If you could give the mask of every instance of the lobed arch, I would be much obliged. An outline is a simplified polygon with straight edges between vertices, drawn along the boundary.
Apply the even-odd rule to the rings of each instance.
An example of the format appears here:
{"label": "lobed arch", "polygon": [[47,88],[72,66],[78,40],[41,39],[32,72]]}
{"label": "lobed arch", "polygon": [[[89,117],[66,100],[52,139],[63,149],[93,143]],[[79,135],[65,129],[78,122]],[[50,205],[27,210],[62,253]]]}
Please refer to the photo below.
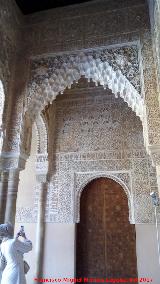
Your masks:
{"label": "lobed arch", "polygon": [[[56,98],[57,95],[61,93],[62,94],[66,88],[70,88],[73,83],[76,82],[83,76],[89,81],[92,80],[96,85],[101,84],[104,88],[108,87],[116,97],[120,96],[136,114],[143,122],[144,108],[144,100],[134,86],[130,82],[127,77],[123,75],[120,69],[114,70],[110,63],[106,60],[108,59],[102,60],[98,52],[96,57],[90,53],[81,52],[75,55],[71,55],[67,57],[58,57],[56,62],[55,57],[53,60],[53,63],[51,58],[51,64],[55,65],[54,72],[46,78],[46,74],[50,72],[48,67],[43,66],[37,67],[34,71],[35,73],[34,78],[29,87],[29,93],[27,110],[34,119],[36,119],[36,117],[45,107],[48,103],[52,103]],[[39,76],[41,77],[42,81],[39,81]],[[36,75],[38,79],[36,81]]]}
{"label": "lobed arch", "polygon": [[76,187],[75,192],[75,197],[74,205],[75,203],[74,214],[75,212],[74,216],[75,222],[78,223],[80,222],[80,201],[81,195],[83,191],[87,184],[96,179],[103,177],[109,179],[111,179],[118,183],[122,187],[126,194],[128,201],[129,217],[129,221],[131,224],[135,224],[134,211],[133,197],[132,194],[131,190],[125,183],[125,182],[113,173],[94,173],[94,172],[88,175],[87,173],[85,179],[78,183],[78,187],[76,184],[75,187]]}

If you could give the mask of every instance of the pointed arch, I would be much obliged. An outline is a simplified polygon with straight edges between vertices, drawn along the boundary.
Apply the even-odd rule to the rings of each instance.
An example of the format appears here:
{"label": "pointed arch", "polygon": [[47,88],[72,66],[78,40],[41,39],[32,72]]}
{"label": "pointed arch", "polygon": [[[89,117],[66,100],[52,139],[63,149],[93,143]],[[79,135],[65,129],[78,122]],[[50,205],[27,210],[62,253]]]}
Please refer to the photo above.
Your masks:
{"label": "pointed arch", "polygon": [[77,185],[75,191],[76,192],[75,196],[75,200],[74,205],[75,203],[74,213],[74,217],[76,223],[80,222],[80,201],[81,195],[83,191],[87,184],[89,184],[92,180],[97,179],[103,177],[114,180],[116,182],[123,188],[127,196],[128,201],[129,217],[129,221],[131,224],[135,224],[134,211],[133,198],[131,190],[125,183],[123,180],[118,177],[115,173],[111,173],[107,172],[106,173],[98,172],[94,172],[90,174],[86,174],[85,179],[81,182],[78,183],[78,187]]}

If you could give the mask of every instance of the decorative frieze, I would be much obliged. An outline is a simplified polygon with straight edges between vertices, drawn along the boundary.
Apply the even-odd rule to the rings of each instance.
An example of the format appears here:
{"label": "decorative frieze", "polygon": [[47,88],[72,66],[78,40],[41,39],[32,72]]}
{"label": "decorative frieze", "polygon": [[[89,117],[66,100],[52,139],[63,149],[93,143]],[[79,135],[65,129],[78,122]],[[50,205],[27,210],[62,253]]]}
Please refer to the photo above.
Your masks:
{"label": "decorative frieze", "polygon": [[113,1],[103,1],[91,3],[89,2],[85,4],[67,8],[63,8],[28,16],[27,19],[24,31],[24,41],[30,55],[44,54],[63,51],[77,50],[85,48],[91,48],[97,46],[104,46],[111,37],[115,39],[111,42],[117,43],[117,37],[122,38],[125,34],[129,37],[131,33],[142,31],[149,28],[149,20],[147,8],[143,1],[139,0],[135,2],[125,1],[125,4],[123,1],[119,2],[111,0]]}

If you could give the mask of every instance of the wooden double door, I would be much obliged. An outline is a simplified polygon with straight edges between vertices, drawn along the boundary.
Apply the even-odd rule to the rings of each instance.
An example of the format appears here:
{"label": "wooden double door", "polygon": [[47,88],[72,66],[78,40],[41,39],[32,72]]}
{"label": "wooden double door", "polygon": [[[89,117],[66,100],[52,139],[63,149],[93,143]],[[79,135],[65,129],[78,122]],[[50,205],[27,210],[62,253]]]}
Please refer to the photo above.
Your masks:
{"label": "wooden double door", "polygon": [[135,226],[130,224],[129,221],[128,200],[123,188],[116,182],[111,179],[105,178],[98,178],[89,183],[84,189],[81,197],[80,214],[80,222],[77,226],[76,266],[76,277],[85,277],[104,278],[108,277],[117,278],[137,278],[136,246],[135,231]]}

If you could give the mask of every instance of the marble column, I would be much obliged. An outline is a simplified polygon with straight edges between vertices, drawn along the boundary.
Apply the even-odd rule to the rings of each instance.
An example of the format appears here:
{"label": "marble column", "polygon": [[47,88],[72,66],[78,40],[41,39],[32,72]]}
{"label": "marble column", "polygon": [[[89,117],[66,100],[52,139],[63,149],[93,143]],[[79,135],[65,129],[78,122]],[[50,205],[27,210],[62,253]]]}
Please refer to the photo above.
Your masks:
{"label": "marble column", "polygon": [[19,177],[19,169],[13,169],[15,170],[10,170],[8,176],[8,186],[6,202],[5,215],[5,222],[10,222],[13,226],[15,225],[16,207],[17,195],[18,191]]}
{"label": "marble column", "polygon": [[44,175],[43,177],[41,176],[39,181],[39,177],[38,176],[38,181],[40,185],[39,195],[38,208],[37,228],[36,235],[36,266],[35,277],[38,278],[42,278],[43,276],[43,269],[44,251],[45,233],[45,213],[46,203],[47,189],[48,185],[46,181],[46,177]]}
{"label": "marble column", "polygon": [[15,224],[16,206],[17,197],[19,181],[19,175],[20,171],[24,169],[27,157],[28,156],[23,156],[18,153],[19,154],[13,153],[6,153],[2,152],[0,160],[0,173],[1,171],[0,178],[0,223],[9,222],[10,222],[14,225]]}
{"label": "marble column", "polygon": [[149,154],[151,157],[153,165],[154,166],[156,167],[157,181],[158,189],[159,197],[160,195],[160,146],[156,145],[157,146],[153,145],[151,145],[148,147],[149,151],[148,150]]}
{"label": "marble column", "polygon": [[160,198],[160,165],[158,165],[156,166],[157,180],[158,190],[159,196]]}
{"label": "marble column", "polygon": [[9,172],[7,171],[3,171],[2,173],[1,171],[0,180],[0,223],[4,223],[5,221],[5,216],[6,204],[7,198],[8,184],[8,180]]}
{"label": "marble column", "polygon": [[16,204],[18,188],[19,180],[19,169],[14,169],[12,170],[6,170],[2,172],[1,171],[0,190],[0,223],[9,222],[11,222],[14,227],[15,222],[16,208]]}

